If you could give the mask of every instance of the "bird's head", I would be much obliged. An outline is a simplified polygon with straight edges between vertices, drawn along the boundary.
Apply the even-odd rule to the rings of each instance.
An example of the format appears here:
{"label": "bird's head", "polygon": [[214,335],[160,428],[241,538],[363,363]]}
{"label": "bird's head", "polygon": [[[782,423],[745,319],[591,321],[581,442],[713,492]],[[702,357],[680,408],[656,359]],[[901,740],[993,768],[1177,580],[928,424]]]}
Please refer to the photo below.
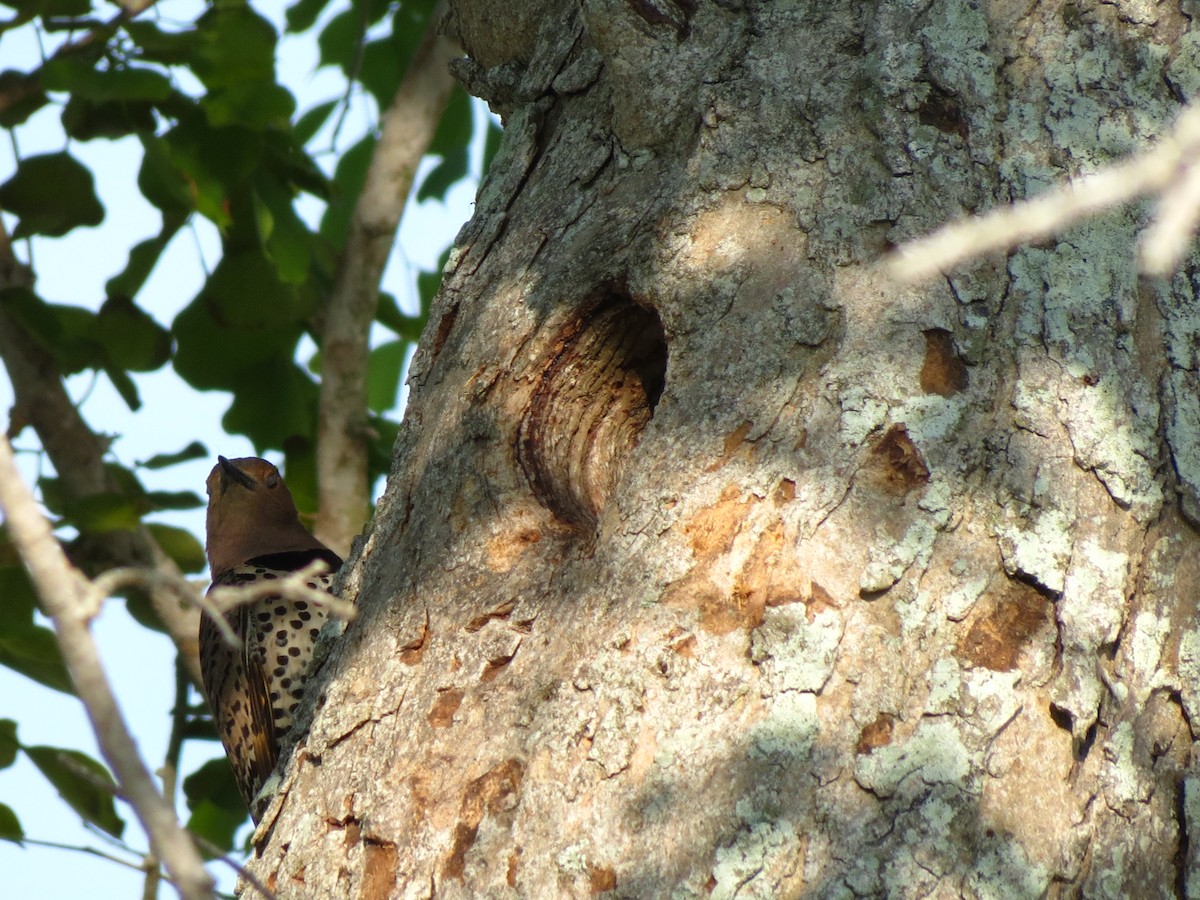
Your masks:
{"label": "bird's head", "polygon": [[207,480],[208,503],[207,516],[207,552],[213,577],[257,557],[274,553],[323,548],[323,544],[311,535],[300,522],[293,499],[277,468],[266,460],[254,457],[234,459],[219,457]]}

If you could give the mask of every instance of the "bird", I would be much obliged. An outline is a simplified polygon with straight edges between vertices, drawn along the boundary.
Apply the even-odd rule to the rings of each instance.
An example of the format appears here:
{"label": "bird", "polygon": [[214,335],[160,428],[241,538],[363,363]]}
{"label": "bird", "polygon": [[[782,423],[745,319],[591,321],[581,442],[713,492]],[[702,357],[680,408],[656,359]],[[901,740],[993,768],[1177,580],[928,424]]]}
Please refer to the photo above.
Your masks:
{"label": "bird", "polygon": [[[223,615],[237,642],[232,647],[209,614],[202,615],[199,633],[201,673],[216,728],[230,762],[243,800],[257,823],[266,801],[258,796],[275,768],[282,742],[290,729],[303,693],[316,640],[328,612],[318,604],[271,596],[236,606]],[[328,573],[309,579],[309,586],[332,592],[332,581],[343,560],[307,530],[300,521],[293,499],[276,466],[256,456],[229,460],[220,455],[207,480],[206,551],[214,588],[249,584],[281,578],[321,559],[328,567]]]}

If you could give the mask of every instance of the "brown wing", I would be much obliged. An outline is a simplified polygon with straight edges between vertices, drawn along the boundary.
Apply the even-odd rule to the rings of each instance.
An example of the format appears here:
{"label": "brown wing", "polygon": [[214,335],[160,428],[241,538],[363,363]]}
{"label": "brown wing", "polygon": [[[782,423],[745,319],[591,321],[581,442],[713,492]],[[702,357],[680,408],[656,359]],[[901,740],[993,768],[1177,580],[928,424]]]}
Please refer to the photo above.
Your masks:
{"label": "brown wing", "polygon": [[[252,790],[247,805],[253,808],[252,800],[272,773],[277,762],[278,742],[275,728],[270,686],[261,655],[256,650],[251,639],[247,638],[242,647],[243,665],[246,672],[247,704],[251,726],[250,732],[252,743],[250,751],[253,780]],[[240,634],[251,636],[250,618],[255,605],[244,605],[238,609],[242,623]]]}
{"label": "brown wing", "polygon": [[[250,624],[251,609],[243,605],[225,616],[233,631],[239,646],[229,646],[214,623],[207,615],[202,618],[200,629],[200,660],[205,689],[213,714],[215,726],[235,774],[239,789],[248,807],[274,768],[277,745],[266,677],[261,662],[253,651]],[[244,573],[232,573],[215,584],[237,584],[249,580]]]}

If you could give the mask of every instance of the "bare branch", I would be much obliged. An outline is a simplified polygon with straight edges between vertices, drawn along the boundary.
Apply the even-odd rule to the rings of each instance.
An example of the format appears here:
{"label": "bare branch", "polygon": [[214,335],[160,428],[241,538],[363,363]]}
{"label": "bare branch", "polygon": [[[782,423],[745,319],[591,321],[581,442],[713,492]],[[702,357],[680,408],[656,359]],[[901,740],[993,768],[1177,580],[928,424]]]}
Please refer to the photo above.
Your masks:
{"label": "bare branch", "polygon": [[271,597],[278,597],[294,602],[304,602],[327,608],[332,616],[348,621],[353,620],[357,615],[357,610],[353,604],[335,597],[322,588],[310,586],[310,581],[329,571],[328,564],[321,560],[316,560],[304,568],[275,579],[260,580],[243,585],[214,587],[206,598],[205,613],[223,620],[223,614],[238,606]]}
{"label": "bare branch", "polygon": [[0,438],[0,507],[4,511],[8,531],[39,594],[44,609],[52,620],[60,650],[77,692],[87,712],[101,752],[116,777],[124,798],[130,803],[149,838],[153,853],[164,863],[181,895],[189,900],[212,897],[212,880],[190,838],[179,824],[171,805],[159,792],[138,751],[113,694],[89,628],[94,588],[66,559],[59,544],[18,471],[7,438]]}
{"label": "bare branch", "polygon": [[[6,311],[0,308],[0,354],[11,381],[15,397],[8,437],[12,437],[28,423],[34,428],[68,495],[81,498],[116,490],[103,461],[109,443],[90,429],[66,391],[59,370],[51,355],[41,348]],[[93,540],[93,545],[102,544],[105,565],[149,567],[181,581],[183,575],[144,527],[133,530],[112,532]],[[167,602],[161,593],[151,594],[154,610],[188,665],[189,674],[197,685],[201,683],[198,659],[198,613],[190,605]],[[32,286],[31,272],[14,256],[7,232],[0,220],[0,289]]]}
{"label": "bare branch", "polygon": [[1158,145],[1130,159],[1017,204],[997,209],[983,216],[948,225],[930,235],[911,241],[897,249],[886,264],[890,275],[898,280],[912,282],[928,278],[972,257],[1050,236],[1079,220],[1148,193],[1159,193],[1158,217],[1143,236],[1140,259],[1147,274],[1166,275],[1178,264],[1200,217],[1200,102],[1193,102],[1178,119],[1174,128]]}
{"label": "bare branch", "polygon": [[431,141],[454,84],[447,65],[460,52],[453,43],[435,33],[440,16],[436,11],[390,106],[383,118],[380,137],[349,227],[347,241],[322,326],[322,372],[318,411],[318,513],[315,536],[343,556],[366,519],[369,504],[367,394],[368,336],[377,306],[380,283],[419,163]]}

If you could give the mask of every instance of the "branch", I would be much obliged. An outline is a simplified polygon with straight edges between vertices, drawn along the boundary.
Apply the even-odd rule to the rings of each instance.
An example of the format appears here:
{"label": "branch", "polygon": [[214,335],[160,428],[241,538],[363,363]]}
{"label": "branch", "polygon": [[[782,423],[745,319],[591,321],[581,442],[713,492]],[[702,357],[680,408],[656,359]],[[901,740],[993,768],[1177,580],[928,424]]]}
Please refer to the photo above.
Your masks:
{"label": "branch", "polygon": [[343,557],[366,519],[369,505],[367,395],[368,337],[377,306],[379,286],[418,165],[434,135],[440,116],[455,84],[447,66],[460,52],[454,44],[435,33],[440,16],[436,12],[382,122],[381,133],[350,223],[346,244],[321,329],[322,368],[318,410],[317,475],[319,511],[315,535]]}
{"label": "branch", "polygon": [[[313,579],[329,571],[329,565],[321,560],[316,560],[305,567],[278,578],[257,581],[235,586],[221,586],[213,588],[205,599],[204,613],[215,619],[219,625],[226,625],[223,614],[238,606],[264,599],[277,597],[293,602],[304,602],[328,609],[331,616],[347,621],[353,620],[357,615],[357,610],[353,603],[339,599],[320,587],[313,587],[308,583]],[[229,630],[222,634],[236,646],[241,645]]]}
{"label": "branch", "polygon": [[1120,163],[1017,204],[997,209],[983,216],[948,225],[930,235],[909,242],[897,249],[886,264],[892,277],[909,282],[923,280],[972,257],[1053,235],[1076,221],[1145,194],[1158,194],[1157,220],[1143,233],[1139,254],[1142,270],[1149,275],[1167,276],[1183,257],[1200,218],[1200,101],[1194,101],[1180,116],[1173,129],[1157,146]]}
{"label": "branch", "polygon": [[136,747],[110,688],[89,625],[95,605],[95,589],[67,560],[16,467],[11,447],[6,438],[0,438],[0,507],[4,511],[8,531],[39,594],[44,609],[53,622],[57,640],[72,681],[90,719],[100,750],[120,785],[123,797],[130,803],[149,838],[153,855],[162,860],[180,893],[187,900],[212,897],[212,881],[195,846],[179,824],[171,805],[159,792]]}
{"label": "branch", "polygon": [[[90,429],[67,393],[57,364],[0,305],[0,356],[8,372],[15,398],[8,437],[13,437],[26,424],[31,424],[69,496],[81,498],[117,490],[103,462],[109,443]],[[83,536],[103,551],[105,565],[150,567],[173,579],[182,580],[181,573],[144,526],[131,531],[110,532],[101,537]],[[192,606],[168,601],[161,592],[151,595],[154,609],[185,661],[194,683],[201,684],[198,657],[198,613]],[[0,219],[0,289],[32,286],[32,272],[15,258],[6,229]]]}

